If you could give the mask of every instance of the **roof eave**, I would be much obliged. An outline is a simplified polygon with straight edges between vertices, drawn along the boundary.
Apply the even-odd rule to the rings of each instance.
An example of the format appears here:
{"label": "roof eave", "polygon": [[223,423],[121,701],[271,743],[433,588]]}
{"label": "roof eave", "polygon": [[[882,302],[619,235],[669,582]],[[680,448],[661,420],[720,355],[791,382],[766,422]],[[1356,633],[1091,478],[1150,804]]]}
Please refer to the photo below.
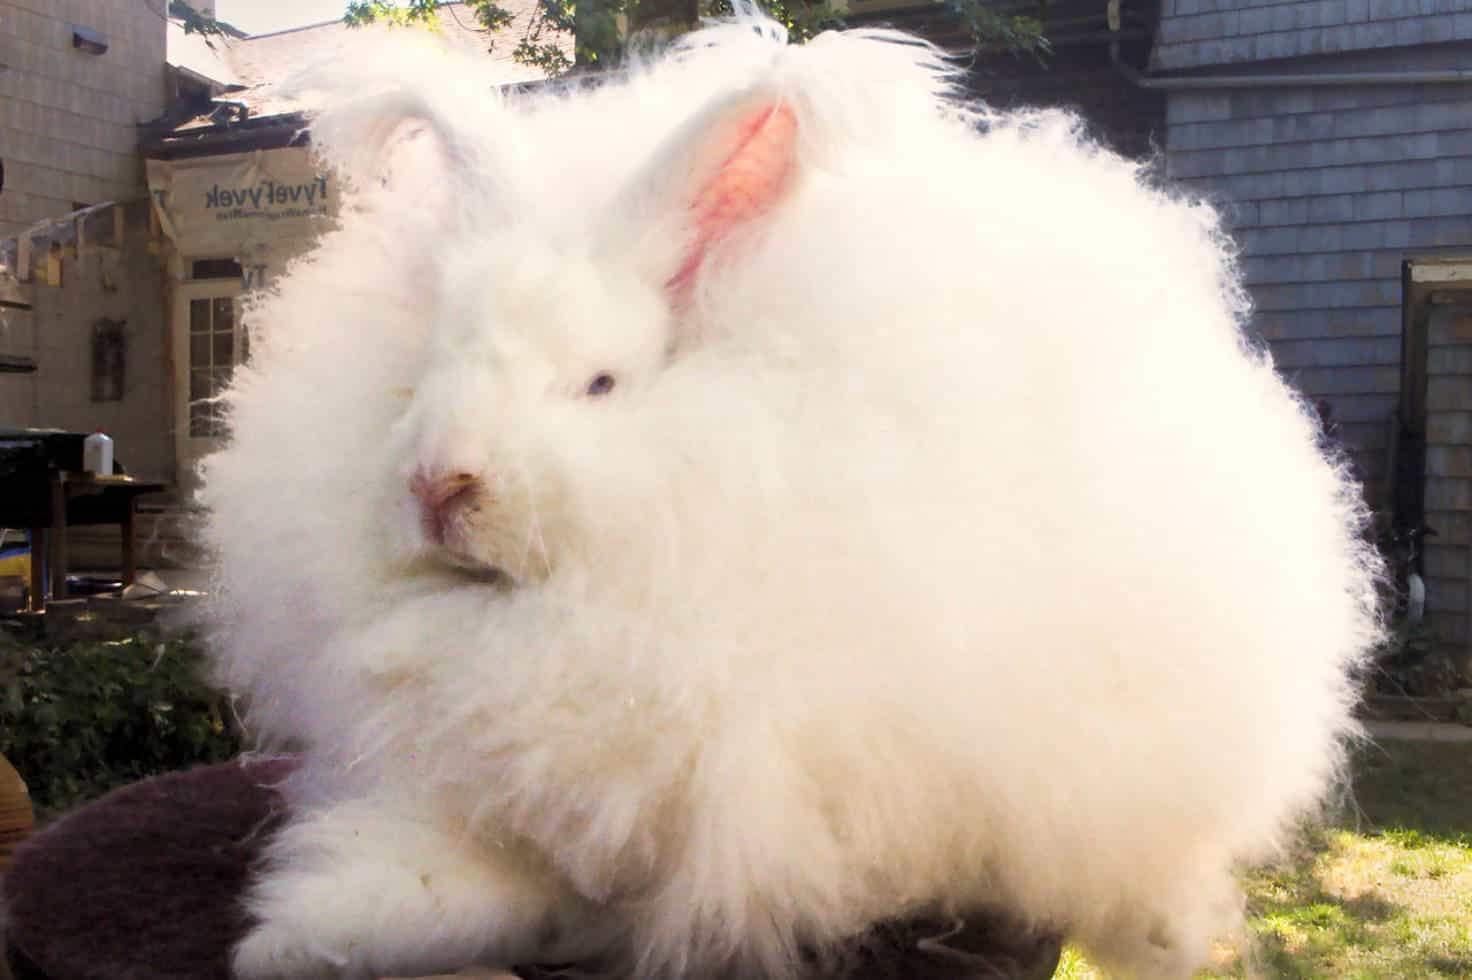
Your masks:
{"label": "roof eave", "polygon": [[295,145],[305,145],[308,141],[306,116],[300,112],[255,118],[243,123],[218,124],[191,130],[175,131],[142,145],[142,154],[149,159],[173,159],[247,151],[257,149],[271,149]]}

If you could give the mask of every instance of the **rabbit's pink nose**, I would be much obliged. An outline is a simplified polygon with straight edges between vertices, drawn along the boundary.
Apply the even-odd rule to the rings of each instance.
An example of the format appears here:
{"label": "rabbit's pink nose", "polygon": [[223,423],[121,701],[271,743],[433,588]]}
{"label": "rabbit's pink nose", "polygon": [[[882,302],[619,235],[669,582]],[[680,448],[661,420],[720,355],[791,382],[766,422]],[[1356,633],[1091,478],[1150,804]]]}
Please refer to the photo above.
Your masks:
{"label": "rabbit's pink nose", "polygon": [[446,473],[432,470],[420,469],[409,479],[409,489],[420,505],[422,522],[426,535],[438,544],[443,544],[450,525],[456,515],[476,497],[482,484],[479,477],[467,472]]}

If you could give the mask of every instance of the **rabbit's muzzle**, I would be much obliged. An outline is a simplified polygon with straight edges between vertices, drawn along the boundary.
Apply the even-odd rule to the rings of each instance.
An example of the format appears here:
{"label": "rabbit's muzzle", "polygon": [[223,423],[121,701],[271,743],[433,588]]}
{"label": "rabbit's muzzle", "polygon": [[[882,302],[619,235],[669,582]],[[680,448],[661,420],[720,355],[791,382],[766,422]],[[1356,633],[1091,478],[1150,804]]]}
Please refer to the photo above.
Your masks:
{"label": "rabbit's muzzle", "polygon": [[504,587],[542,581],[552,569],[539,528],[533,522],[531,531],[508,506],[505,480],[500,474],[453,465],[419,464],[406,479],[410,508],[416,513],[420,543],[427,557],[471,579]]}
{"label": "rabbit's muzzle", "polygon": [[418,502],[421,529],[429,542],[452,553],[463,552],[465,543],[461,531],[467,516],[479,508],[486,495],[485,483],[479,476],[464,472],[447,472],[421,468],[409,479],[409,490]]}

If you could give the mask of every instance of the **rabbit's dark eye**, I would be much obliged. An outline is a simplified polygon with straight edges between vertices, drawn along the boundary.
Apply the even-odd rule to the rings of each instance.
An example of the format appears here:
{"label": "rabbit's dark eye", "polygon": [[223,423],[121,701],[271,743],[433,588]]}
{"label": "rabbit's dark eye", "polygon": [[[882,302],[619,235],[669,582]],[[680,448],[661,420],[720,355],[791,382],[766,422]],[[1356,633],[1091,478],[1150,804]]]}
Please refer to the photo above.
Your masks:
{"label": "rabbit's dark eye", "polygon": [[608,394],[616,387],[616,379],[611,373],[603,372],[593,377],[586,386],[585,394],[591,397],[597,397]]}

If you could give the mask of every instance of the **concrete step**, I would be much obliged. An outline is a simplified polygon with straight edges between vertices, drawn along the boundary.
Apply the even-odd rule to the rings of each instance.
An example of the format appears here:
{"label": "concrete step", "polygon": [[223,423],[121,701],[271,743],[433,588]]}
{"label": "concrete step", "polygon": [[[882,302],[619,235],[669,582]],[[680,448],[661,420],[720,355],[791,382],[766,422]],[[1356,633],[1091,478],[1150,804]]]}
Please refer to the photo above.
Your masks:
{"label": "concrete step", "polygon": [[[180,507],[140,510],[135,520],[135,543],[138,567],[143,568],[199,568],[204,562],[203,554],[195,540],[194,528],[198,520],[197,512]],[[121,543],[120,530],[117,526],[96,525],[70,528],[68,532],[68,565],[69,569],[114,570],[121,566]]]}

